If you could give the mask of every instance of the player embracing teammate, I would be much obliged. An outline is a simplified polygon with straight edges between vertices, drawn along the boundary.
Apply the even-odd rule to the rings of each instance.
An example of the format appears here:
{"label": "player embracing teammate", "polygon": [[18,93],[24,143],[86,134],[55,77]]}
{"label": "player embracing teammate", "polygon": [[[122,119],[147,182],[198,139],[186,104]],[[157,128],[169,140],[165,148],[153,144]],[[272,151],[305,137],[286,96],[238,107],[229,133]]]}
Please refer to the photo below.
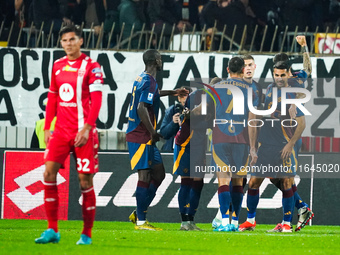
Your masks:
{"label": "player embracing teammate", "polygon": [[[289,119],[296,124],[292,127],[282,126],[281,121],[269,122],[264,120],[264,124],[261,128],[258,140],[260,146],[258,150],[258,159],[255,166],[258,170],[260,166],[267,165],[275,167],[282,167],[286,170],[273,174],[265,175],[259,171],[254,171],[250,180],[247,198],[247,209],[248,213],[247,220],[239,226],[239,231],[254,230],[256,226],[255,218],[256,210],[259,200],[259,188],[265,177],[269,177],[273,183],[283,192],[283,197],[282,201],[283,209],[283,221],[273,229],[267,232],[292,232],[292,215],[295,205],[298,210],[298,222],[295,231],[301,230],[314,215],[305,202],[304,203],[298,194],[296,186],[294,182],[295,171],[297,166],[298,152],[301,147],[301,135],[305,127],[305,118],[303,113],[295,105],[291,105],[286,109],[289,114],[283,115],[281,105],[281,89],[287,87],[304,87],[304,83],[311,72],[311,64],[304,36],[299,36],[295,39],[302,47],[304,51],[304,69],[296,73],[292,74],[287,54],[279,54],[274,57],[274,69],[273,73],[274,79],[274,83],[268,86],[265,99],[264,106],[265,110],[270,109],[272,104],[274,88],[277,89],[279,102],[275,111],[270,117],[270,119],[280,120]],[[287,98],[297,98],[301,96],[299,93],[287,93]]]}

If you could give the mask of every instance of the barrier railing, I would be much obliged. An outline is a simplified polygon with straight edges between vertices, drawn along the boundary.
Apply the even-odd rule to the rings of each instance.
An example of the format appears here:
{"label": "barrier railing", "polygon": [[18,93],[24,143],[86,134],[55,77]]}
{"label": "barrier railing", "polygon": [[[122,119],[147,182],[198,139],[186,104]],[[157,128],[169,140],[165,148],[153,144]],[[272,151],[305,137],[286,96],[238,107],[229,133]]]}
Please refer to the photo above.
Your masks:
{"label": "barrier railing", "polygon": [[[104,24],[101,24],[100,28],[95,28],[92,23],[91,28],[83,28],[84,24],[81,25],[84,36],[84,43],[83,47],[86,49],[100,49],[133,51],[137,51],[152,48],[164,51],[209,52],[213,51],[218,52],[248,53],[257,54],[272,53],[276,52],[299,53],[299,49],[294,38],[298,35],[306,35],[311,54],[340,54],[340,50],[337,46],[337,40],[340,40],[339,31],[339,27],[331,28],[327,27],[324,33],[320,34],[320,28],[316,27],[315,31],[310,31],[309,27],[299,28],[297,25],[293,31],[289,31],[287,26],[283,28],[278,26],[272,27],[267,26],[263,27],[256,26],[252,28],[245,26],[239,29],[237,25],[230,27],[225,25],[221,31],[216,30],[216,21],[214,27],[209,29],[205,25],[199,32],[195,25],[189,29],[184,26],[181,32],[176,34],[175,24],[172,28],[171,34],[165,34],[165,26],[164,24],[160,32],[156,33],[154,23],[150,30],[144,23],[141,29],[137,30],[135,24],[115,24],[114,22],[109,32],[104,30]],[[49,28],[45,28],[44,23],[38,26],[33,23],[27,28],[19,27],[13,22],[9,28],[4,28],[4,22],[2,22],[0,28],[0,38],[5,39],[8,46],[15,47],[38,48],[49,48],[60,47],[58,32],[53,21]]]}

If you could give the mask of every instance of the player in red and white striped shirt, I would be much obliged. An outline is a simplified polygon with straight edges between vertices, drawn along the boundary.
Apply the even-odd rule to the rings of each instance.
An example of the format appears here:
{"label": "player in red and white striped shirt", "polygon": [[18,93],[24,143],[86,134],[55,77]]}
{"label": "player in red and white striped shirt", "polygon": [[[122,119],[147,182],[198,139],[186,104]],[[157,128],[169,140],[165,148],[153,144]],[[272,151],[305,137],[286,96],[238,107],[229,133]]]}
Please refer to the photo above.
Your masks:
{"label": "player in red and white striped shirt", "polygon": [[[93,186],[93,176],[98,170],[98,137],[95,124],[101,106],[103,77],[100,65],[81,52],[80,48],[83,42],[81,35],[81,31],[78,26],[70,25],[63,28],[60,32],[61,44],[66,53],[66,56],[56,61],[53,66],[51,82],[48,95],[48,101],[46,110],[45,135],[45,141],[47,145],[45,156],[44,188],[45,192],[44,198],[46,211],[48,222],[48,229],[42,233],[41,237],[35,240],[36,243],[47,243],[51,242],[56,243],[60,241],[60,234],[58,231],[58,191],[56,178],[59,170],[62,165],[71,151],[77,160],[77,167],[80,185],[83,199],[82,208],[84,227],[80,239],[77,244],[92,244],[91,231],[95,216],[96,201]],[[49,131],[51,122],[56,114],[57,120],[53,134]]]}

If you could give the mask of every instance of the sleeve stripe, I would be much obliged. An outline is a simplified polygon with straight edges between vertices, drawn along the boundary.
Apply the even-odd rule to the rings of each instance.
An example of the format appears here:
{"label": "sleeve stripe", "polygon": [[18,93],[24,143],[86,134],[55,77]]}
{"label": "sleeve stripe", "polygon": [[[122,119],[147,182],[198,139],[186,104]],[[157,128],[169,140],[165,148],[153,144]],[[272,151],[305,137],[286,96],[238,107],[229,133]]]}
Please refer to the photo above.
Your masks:
{"label": "sleeve stripe", "polygon": [[89,88],[90,93],[93,92],[98,91],[102,91],[102,84],[91,84],[90,83]]}
{"label": "sleeve stripe", "polygon": [[58,92],[50,90],[49,91],[50,93],[54,93],[57,94]]}

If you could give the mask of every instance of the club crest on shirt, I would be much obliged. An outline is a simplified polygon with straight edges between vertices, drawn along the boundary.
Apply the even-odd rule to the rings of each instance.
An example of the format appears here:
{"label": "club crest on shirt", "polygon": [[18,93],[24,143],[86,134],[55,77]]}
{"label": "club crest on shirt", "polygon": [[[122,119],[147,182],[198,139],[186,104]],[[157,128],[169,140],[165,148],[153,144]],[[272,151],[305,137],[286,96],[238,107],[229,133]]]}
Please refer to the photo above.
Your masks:
{"label": "club crest on shirt", "polygon": [[83,77],[85,74],[85,70],[83,69],[79,69],[78,72],[78,76]]}

